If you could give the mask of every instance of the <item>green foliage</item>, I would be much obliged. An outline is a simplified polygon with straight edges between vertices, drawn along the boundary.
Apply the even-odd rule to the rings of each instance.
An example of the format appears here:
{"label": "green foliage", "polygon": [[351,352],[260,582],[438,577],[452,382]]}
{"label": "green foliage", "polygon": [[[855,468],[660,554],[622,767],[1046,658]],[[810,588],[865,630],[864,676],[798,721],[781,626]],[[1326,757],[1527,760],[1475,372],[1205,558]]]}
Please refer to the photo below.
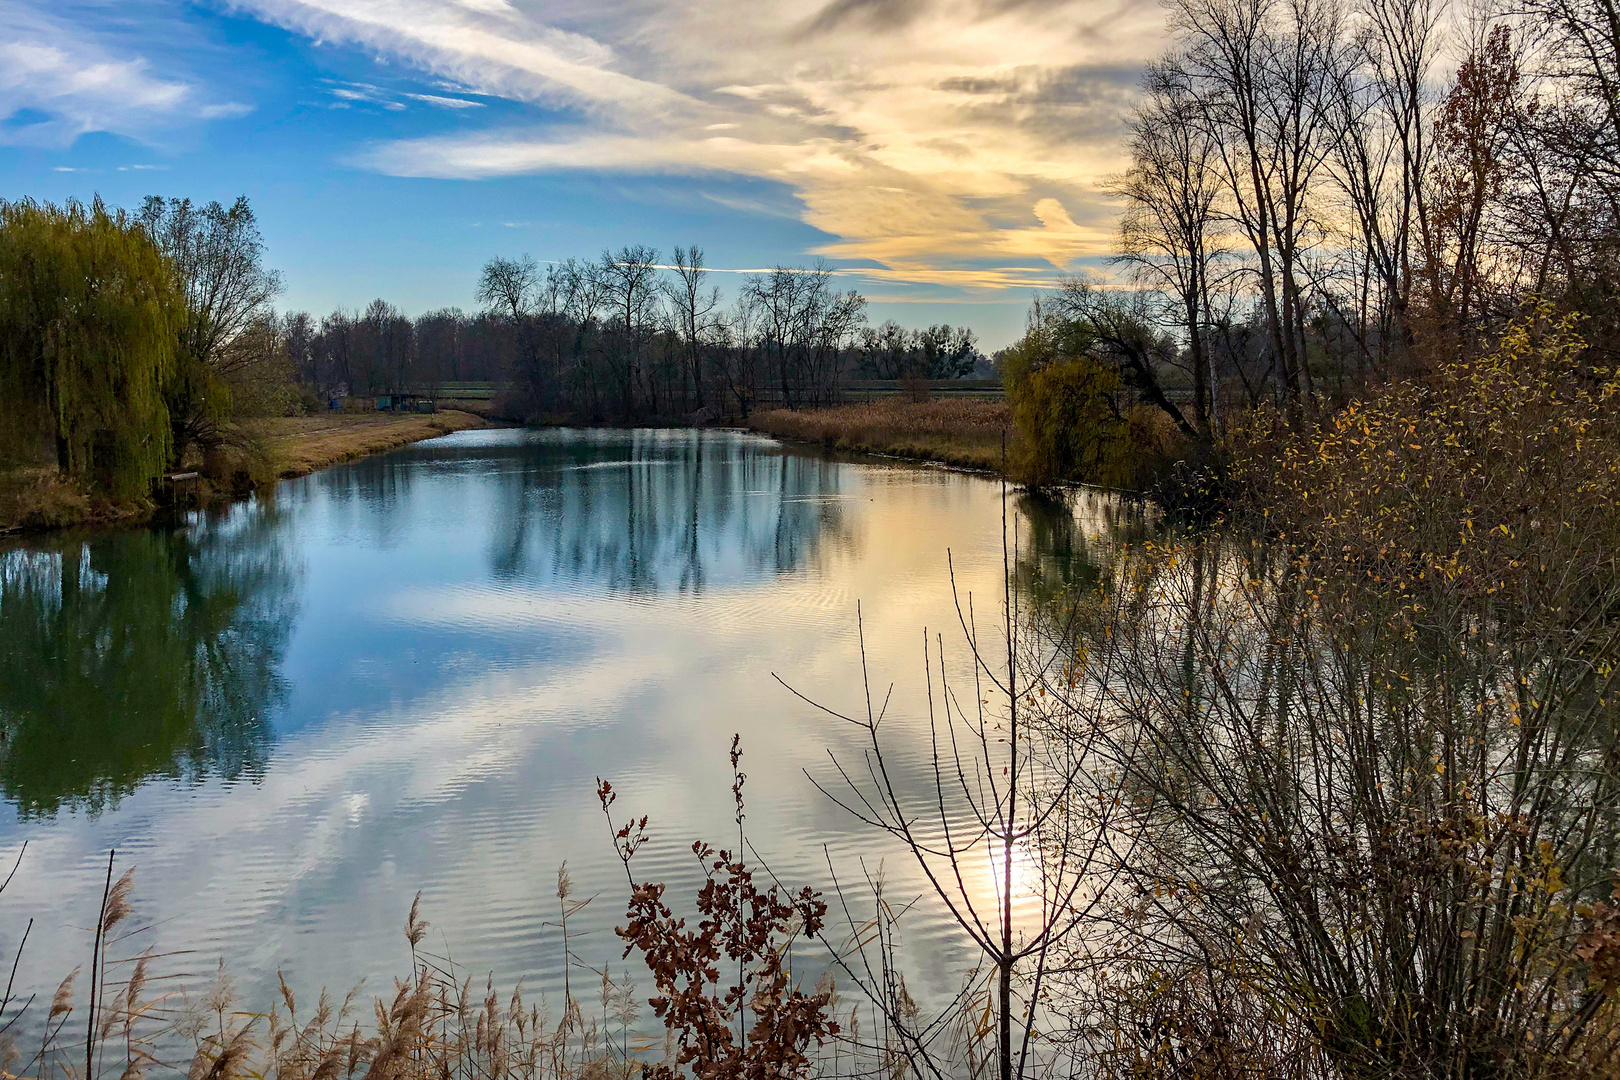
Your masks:
{"label": "green foliage", "polygon": [[233,403],[230,389],[214,370],[182,347],[176,350],[174,375],[165,384],[165,404],[171,423],[170,446],[170,461],[176,466],[180,465],[188,448],[201,436],[208,436],[213,442],[231,415]]}
{"label": "green foliage", "polygon": [[1012,470],[1019,480],[1036,488],[1076,480],[1117,486],[1128,471],[1130,433],[1115,401],[1122,384],[1118,373],[1093,359],[1086,352],[1091,339],[1083,323],[1046,317],[1038,309],[1025,336],[1002,355],[1003,376],[1018,436]]}
{"label": "green foliage", "polygon": [[240,347],[240,341],[270,317],[269,305],[282,286],[278,275],[263,268],[263,241],[246,197],[239,198],[228,208],[217,202],[197,206],[188,199],[164,199],[153,195],[145,200],[137,217],[140,226],[173,265],[184,295],[183,321],[177,326],[176,377],[167,384],[166,394],[171,423],[171,455],[176,465],[194,441],[210,446],[219,442],[233,412],[232,375],[252,377],[251,369],[260,352]]}
{"label": "green foliage", "polygon": [[117,499],[139,498],[167,461],[170,441],[164,390],[176,371],[175,343],[185,304],[171,266],[141,229],[120,212],[109,212],[98,198],[89,208],[73,200],[59,207],[26,200],[0,204],[0,397],[9,415],[33,416],[53,435],[59,470]]}

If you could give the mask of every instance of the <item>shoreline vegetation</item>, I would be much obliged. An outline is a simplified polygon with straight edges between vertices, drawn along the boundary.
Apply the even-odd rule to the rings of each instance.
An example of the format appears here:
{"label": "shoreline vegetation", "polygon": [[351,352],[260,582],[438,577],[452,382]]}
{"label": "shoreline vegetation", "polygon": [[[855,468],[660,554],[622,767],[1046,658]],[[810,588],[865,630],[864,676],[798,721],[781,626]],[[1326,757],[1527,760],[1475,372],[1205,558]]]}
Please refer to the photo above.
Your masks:
{"label": "shoreline vegetation", "polygon": [[[367,456],[390,452],[414,443],[464,430],[495,426],[498,422],[467,410],[444,410],[429,415],[363,414],[352,413],[251,419],[242,422],[238,452],[196,462],[198,501],[231,500],[258,488]],[[149,521],[163,508],[152,500],[118,502],[100,495],[88,486],[77,484],[52,467],[0,470],[0,540],[71,528],[129,527]]]}
{"label": "shoreline vegetation", "polygon": [[279,479],[297,478],[328,467],[372,455],[390,452],[414,443],[466,430],[497,426],[495,421],[470,411],[445,409],[429,415],[360,415],[339,413],[329,416],[288,417],[251,421],[248,426],[261,438],[269,450]]}
{"label": "shoreline vegetation", "polygon": [[750,429],[792,444],[820,446],[823,450],[887,456],[1000,475],[1005,471],[1004,446],[1010,442],[1011,410],[1005,402],[977,398],[919,402],[892,400],[862,402],[801,410],[774,409],[755,413],[745,422]]}
{"label": "shoreline vegetation", "polygon": [[[1011,471],[1003,455],[1003,437],[1011,455],[1013,434],[1011,409],[1005,401],[962,398],[919,402],[890,399],[794,410],[774,409],[756,412],[744,421],[722,421],[803,448],[890,458],[1000,476]],[[474,401],[467,408],[443,409],[433,414],[336,413],[247,419],[241,422],[241,439],[257,458],[246,471],[251,481],[232,482],[228,475],[200,475],[202,501],[235,498],[257,488],[451,433],[511,423],[487,403]],[[0,471],[0,538],[12,538],[72,528],[126,527],[146,523],[160,508],[152,502],[121,504],[103,498],[61,476],[53,467]]]}
{"label": "shoreline vegetation", "polygon": [[[1007,402],[973,398],[924,401],[878,400],[812,408],[759,410],[745,420],[724,420],[717,426],[735,426],[769,436],[795,447],[897,459],[999,476],[1012,471],[1003,454],[1003,438],[1012,454],[1012,414]],[[488,402],[470,401],[466,408],[442,409],[434,414],[334,413],[241,420],[237,453],[189,463],[199,472],[197,498],[204,503],[238,498],[265,486],[452,433],[513,423]],[[0,470],[0,538],[12,539],[68,529],[129,527],[147,523],[163,508],[151,500],[118,503],[62,476],[55,468],[43,467]]]}

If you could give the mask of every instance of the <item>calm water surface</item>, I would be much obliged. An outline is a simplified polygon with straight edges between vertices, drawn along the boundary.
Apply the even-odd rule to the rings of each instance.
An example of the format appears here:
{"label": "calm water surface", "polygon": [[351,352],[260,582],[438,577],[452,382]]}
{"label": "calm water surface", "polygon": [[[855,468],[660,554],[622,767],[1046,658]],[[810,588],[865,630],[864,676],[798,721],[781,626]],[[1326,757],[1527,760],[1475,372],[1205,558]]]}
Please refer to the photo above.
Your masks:
{"label": "calm water surface", "polygon": [[[959,592],[988,612],[1001,594],[1001,485],[948,471],[830,461],[799,455],[759,437],[723,432],[469,431],[281,485],[272,500],[247,503],[182,529],[137,531],[0,552],[0,856],[27,855],[0,901],[0,947],[9,956],[29,919],[35,920],[19,982],[46,993],[87,955],[109,847],[136,869],[136,924],[151,926],[125,946],[171,951],[179,986],[198,986],[223,956],[248,1004],[264,1006],[279,968],[296,987],[386,985],[410,964],[400,927],[419,889],[433,947],[472,971],[559,995],[562,950],[554,889],[565,859],[581,896],[597,896],[573,924],[574,950],[588,963],[621,962],[611,927],[623,910],[624,885],[593,790],[597,775],[616,783],[620,810],[651,814],[655,841],[638,858],[638,877],[665,879],[678,899],[696,887],[690,840],[734,838],[726,753],[734,731],[744,740],[749,839],[784,882],[828,885],[830,863],[850,880],[886,861],[892,897],[918,894],[918,877],[891,846],[857,826],[805,777],[833,778],[828,751],[858,762],[857,733],[793,697],[772,673],[835,709],[861,707],[857,601],[878,691],[893,682],[894,767],[903,784],[925,791],[923,629],[944,633],[948,653],[962,654],[947,553]],[[1047,573],[1080,576],[1119,509],[1102,499],[1060,508],[1013,501],[1022,551]],[[937,907],[924,903],[908,918],[903,944],[923,993],[953,990],[971,960]]]}

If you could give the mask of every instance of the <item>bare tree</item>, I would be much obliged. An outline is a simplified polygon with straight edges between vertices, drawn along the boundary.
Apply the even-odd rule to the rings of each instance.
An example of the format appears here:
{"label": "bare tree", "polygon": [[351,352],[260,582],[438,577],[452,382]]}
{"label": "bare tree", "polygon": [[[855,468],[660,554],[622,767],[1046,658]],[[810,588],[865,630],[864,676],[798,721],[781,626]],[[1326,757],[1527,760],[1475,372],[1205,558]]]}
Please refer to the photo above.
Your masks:
{"label": "bare tree", "polygon": [[637,412],[638,392],[645,390],[645,397],[656,412],[656,390],[646,377],[644,353],[649,326],[653,325],[658,296],[659,252],[645,245],[629,245],[614,252],[604,251],[597,264],[607,305],[613,311],[619,332],[623,334],[623,345],[614,354],[621,409],[626,416]]}
{"label": "bare tree", "polygon": [[379,298],[371,303],[355,323],[366,357],[367,389],[374,392],[382,391],[403,392],[408,388],[414,360],[415,340],[413,323],[396,307]]}
{"label": "bare tree", "polygon": [[151,195],[143,203],[137,219],[177,269],[187,296],[188,322],[183,332],[182,347],[191,357],[214,368],[226,363],[224,345],[264,313],[283,286],[280,274],[263,266],[264,243],[246,196],[240,197],[228,208],[215,201],[198,207],[188,199],[167,199]]}
{"label": "bare tree", "polygon": [[232,340],[270,313],[270,304],[283,287],[280,275],[263,267],[263,240],[246,197],[239,197],[228,209],[216,201],[198,207],[188,199],[167,199],[155,195],[145,199],[136,220],[175,267],[186,296],[186,320],[180,332],[180,370],[164,389],[170,413],[172,462],[178,463],[194,442],[216,443],[229,406],[217,378],[261,355],[260,350],[230,350]]}
{"label": "bare tree", "polygon": [[483,267],[474,297],[481,303],[500,311],[516,322],[530,308],[540,281],[537,263],[527,253],[514,260],[498,256],[490,259]]}
{"label": "bare tree", "polygon": [[769,274],[750,277],[742,294],[757,315],[761,345],[770,358],[783,405],[790,408],[809,400],[830,401],[840,377],[844,349],[865,321],[865,300],[857,292],[837,293],[832,287],[832,269],[822,263],[808,269],[778,266]]}
{"label": "bare tree", "polygon": [[702,368],[701,339],[711,328],[720,303],[719,289],[714,287],[705,288],[707,274],[702,250],[693,246],[688,248],[677,247],[673,253],[677,278],[668,284],[668,293],[673,307],[672,312],[684,345],[687,367],[698,408],[704,408],[704,381]]}
{"label": "bare tree", "polygon": [[1216,211],[1219,189],[1215,166],[1218,150],[1208,129],[1199,122],[1199,106],[1187,85],[1169,64],[1150,65],[1145,81],[1146,100],[1131,117],[1129,146],[1132,162],[1126,173],[1112,183],[1113,192],[1127,200],[1120,224],[1121,260],[1130,264],[1140,282],[1169,296],[1187,345],[1187,362],[1194,388],[1194,425],[1200,438],[1209,441],[1214,431],[1216,378],[1204,331],[1211,318],[1211,277],[1222,257]]}
{"label": "bare tree", "polygon": [[794,346],[796,324],[800,322],[801,283],[794,270],[779,266],[768,275],[757,275],[749,277],[743,292],[744,298],[757,315],[761,343],[771,356],[778,381],[782,405],[791,408],[794,403],[794,367],[791,354]]}
{"label": "bare tree", "polygon": [[[1065,626],[1053,640],[1032,633],[1018,593],[1016,519],[1009,524],[1004,491],[1004,588],[999,615],[1000,642],[982,639],[971,594],[956,601],[972,674],[961,688],[951,676],[942,636],[923,633],[923,660],[928,683],[928,756],[924,776],[905,776],[885,736],[891,690],[875,699],[861,639],[864,706],[848,713],[809,703],[859,730],[865,747],[858,763],[835,760],[836,785],[814,784],[859,821],[898,840],[923,875],[929,891],[986,964],[945,1009],[927,1018],[916,1007],[895,964],[886,904],[880,894],[877,929],[856,922],[846,889],[836,889],[853,945],[835,954],[834,961],[878,1009],[892,1038],[890,1068],[904,1061],[919,1076],[957,1076],[953,1055],[965,1052],[970,1075],[982,1040],[994,1039],[988,1054],[1000,1080],[1048,1073],[1056,1042],[1048,1038],[1051,965],[1062,943],[1108,908],[1133,844],[1114,832],[1126,813],[1118,766],[1070,735],[1083,729],[1117,735],[1103,718],[1072,698],[1065,698],[1087,721],[1055,716],[1035,703],[1049,681],[1067,679],[1074,642]],[[1087,966],[1069,951],[1070,975]],[[967,1045],[950,1036],[966,1021]]]}
{"label": "bare tree", "polygon": [[1334,289],[1324,290],[1324,299],[1339,308],[1342,322],[1357,334],[1358,359],[1369,360],[1377,377],[1389,377],[1392,365],[1409,357],[1414,344],[1411,308],[1416,271],[1432,225],[1427,181],[1435,143],[1431,137],[1434,106],[1431,89],[1433,69],[1442,42],[1439,28],[1444,6],[1432,0],[1375,0],[1363,9],[1364,26],[1352,39],[1332,83],[1333,177],[1345,196],[1349,211],[1345,233],[1356,265],[1344,277],[1352,284],[1348,300],[1341,300]]}
{"label": "bare tree", "polygon": [[716,330],[719,375],[727,392],[743,417],[747,417],[754,403],[758,389],[759,309],[746,290],[725,317],[717,321]]}
{"label": "bare tree", "polygon": [[1221,180],[1230,204],[1231,220],[1253,253],[1255,277],[1272,347],[1278,358],[1286,397],[1291,403],[1312,390],[1305,338],[1308,318],[1306,253],[1321,231],[1310,198],[1320,169],[1330,149],[1330,85],[1343,43],[1338,9],[1331,0],[1175,0],[1171,22],[1184,47],[1167,62],[1167,71],[1188,88],[1217,150]]}

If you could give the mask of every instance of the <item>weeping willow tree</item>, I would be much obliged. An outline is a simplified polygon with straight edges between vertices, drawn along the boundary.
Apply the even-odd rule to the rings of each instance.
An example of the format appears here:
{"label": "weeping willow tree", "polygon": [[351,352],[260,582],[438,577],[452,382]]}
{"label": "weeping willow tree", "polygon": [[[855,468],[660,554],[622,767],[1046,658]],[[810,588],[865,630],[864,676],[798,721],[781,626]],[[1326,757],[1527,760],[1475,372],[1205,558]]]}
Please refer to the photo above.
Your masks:
{"label": "weeping willow tree", "polygon": [[186,304],[172,266],[144,231],[121,211],[109,211],[98,198],[88,207],[72,199],[61,206],[31,201],[0,202],[0,411],[54,440],[56,463],[62,473],[118,499],[140,498],[167,462],[171,434],[163,389],[175,369],[176,335]]}

